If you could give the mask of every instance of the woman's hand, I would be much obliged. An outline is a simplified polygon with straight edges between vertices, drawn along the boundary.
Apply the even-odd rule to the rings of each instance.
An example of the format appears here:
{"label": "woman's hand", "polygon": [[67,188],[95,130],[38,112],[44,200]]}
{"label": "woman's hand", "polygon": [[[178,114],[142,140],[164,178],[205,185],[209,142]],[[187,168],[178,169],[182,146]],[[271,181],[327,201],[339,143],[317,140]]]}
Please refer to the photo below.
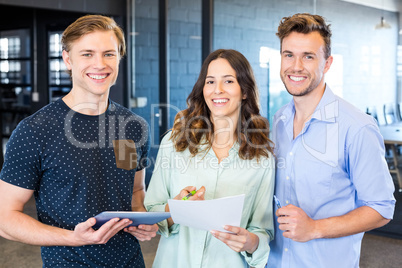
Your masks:
{"label": "woman's hand", "polygon": [[[188,195],[189,195],[189,193],[196,190],[196,187],[194,186],[188,186],[183,189],[180,192],[174,199],[177,200],[181,200]],[[194,195],[190,196],[187,200],[195,201],[198,200],[204,200],[205,187],[203,186],[197,191],[196,191]],[[174,223],[172,218],[171,217],[167,219],[168,225],[168,227],[172,226]],[[170,212],[168,202],[165,207],[165,212]]]}
{"label": "woman's hand", "polygon": [[188,196],[192,191],[196,191],[193,195],[189,196],[187,200],[204,200],[205,187],[203,186],[198,190],[197,191],[195,186],[188,186],[186,187],[180,191],[180,193],[173,199],[178,200],[182,200],[184,196],[185,197]]}
{"label": "woman's hand", "polygon": [[245,251],[250,254],[251,254],[258,248],[259,240],[258,236],[250,232],[243,228],[239,227],[231,226],[227,225],[223,228],[231,233],[216,231],[214,230],[210,231],[213,236],[220,240],[228,246],[233,250],[237,252]]}

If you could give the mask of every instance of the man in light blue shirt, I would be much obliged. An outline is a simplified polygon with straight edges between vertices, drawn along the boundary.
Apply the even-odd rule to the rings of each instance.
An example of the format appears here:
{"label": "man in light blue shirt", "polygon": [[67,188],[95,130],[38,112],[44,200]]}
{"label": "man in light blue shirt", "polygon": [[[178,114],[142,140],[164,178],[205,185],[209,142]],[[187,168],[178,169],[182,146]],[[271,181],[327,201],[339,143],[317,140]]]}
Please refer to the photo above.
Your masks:
{"label": "man in light blue shirt", "polygon": [[394,186],[384,156],[384,144],[383,139],[374,120],[344,100],[335,95],[325,83],[324,78],[332,63],[330,40],[331,31],[322,16],[306,14],[298,14],[282,19],[277,34],[281,41],[281,78],[288,92],[294,99],[275,114],[273,125],[273,138],[277,163],[275,194],[282,204],[282,208],[276,209],[275,238],[270,244],[271,249],[267,267],[282,268],[299,267],[359,267],[361,242],[364,232],[387,224],[393,216],[395,201],[393,196]]}

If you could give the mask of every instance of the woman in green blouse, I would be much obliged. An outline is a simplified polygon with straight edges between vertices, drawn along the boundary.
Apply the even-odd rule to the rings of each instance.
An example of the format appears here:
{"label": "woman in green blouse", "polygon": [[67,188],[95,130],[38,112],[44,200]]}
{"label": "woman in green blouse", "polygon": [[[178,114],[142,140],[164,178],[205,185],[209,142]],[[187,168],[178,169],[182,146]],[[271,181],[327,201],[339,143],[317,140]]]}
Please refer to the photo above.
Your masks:
{"label": "woman in green blouse", "polygon": [[264,267],[268,258],[269,250],[269,242],[273,237],[273,221],[272,204],[274,185],[274,162],[272,144],[268,137],[269,131],[268,121],[260,115],[258,91],[251,66],[245,57],[237,51],[220,49],[211,53],[203,63],[199,77],[187,99],[188,108],[176,114],[173,129],[162,139],[154,171],[145,199],[145,205],[148,211],[169,211],[167,199],[181,199],[191,191],[197,190],[188,200],[207,200],[236,195],[245,194],[245,198],[240,227],[224,226],[228,232],[206,231],[175,224],[171,218],[159,223],[159,232],[161,237],[153,267],[249,267]]}

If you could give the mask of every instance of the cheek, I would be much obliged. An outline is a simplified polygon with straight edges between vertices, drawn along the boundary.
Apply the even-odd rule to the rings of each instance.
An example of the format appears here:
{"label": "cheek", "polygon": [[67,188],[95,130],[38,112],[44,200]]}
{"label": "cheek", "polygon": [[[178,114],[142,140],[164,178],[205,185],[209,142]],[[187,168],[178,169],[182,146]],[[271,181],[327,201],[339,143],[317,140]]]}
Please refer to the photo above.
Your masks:
{"label": "cheek", "polygon": [[283,75],[286,71],[288,69],[288,65],[284,62],[281,62],[280,70],[280,74]]}
{"label": "cheek", "polygon": [[205,98],[210,95],[212,90],[210,90],[212,89],[206,86],[204,86],[203,89],[203,97]]}

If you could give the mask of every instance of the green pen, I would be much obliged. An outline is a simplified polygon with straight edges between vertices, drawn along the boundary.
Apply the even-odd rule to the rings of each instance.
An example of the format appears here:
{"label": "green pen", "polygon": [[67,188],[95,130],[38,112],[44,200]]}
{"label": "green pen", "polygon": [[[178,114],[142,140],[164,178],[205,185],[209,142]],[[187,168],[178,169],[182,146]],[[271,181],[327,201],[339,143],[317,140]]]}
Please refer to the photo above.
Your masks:
{"label": "green pen", "polygon": [[196,190],[192,190],[194,191],[188,192],[190,193],[181,199],[183,200],[187,200],[196,193]]}

